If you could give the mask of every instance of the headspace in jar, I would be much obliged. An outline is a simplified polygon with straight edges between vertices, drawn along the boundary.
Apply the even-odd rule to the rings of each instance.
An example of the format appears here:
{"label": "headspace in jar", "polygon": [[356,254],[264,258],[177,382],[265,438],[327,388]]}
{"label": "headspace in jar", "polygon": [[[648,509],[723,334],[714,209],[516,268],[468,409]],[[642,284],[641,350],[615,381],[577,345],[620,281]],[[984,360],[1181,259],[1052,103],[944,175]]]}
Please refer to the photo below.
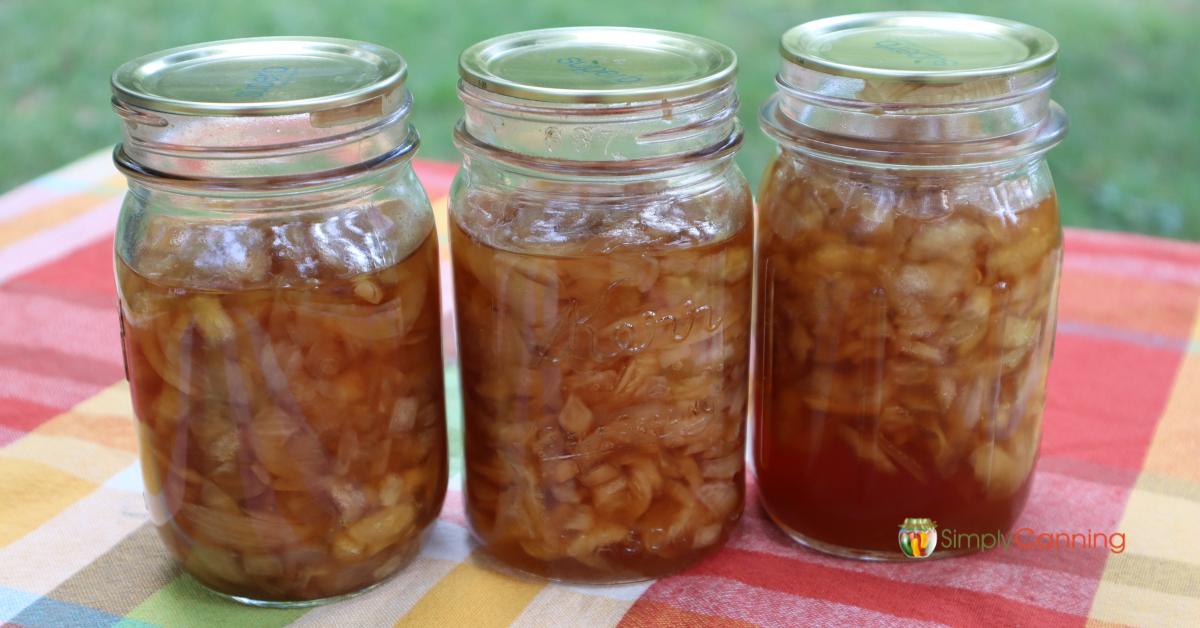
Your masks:
{"label": "headspace in jar", "polygon": [[953,14],[889,13],[846,16],[804,24],[784,34],[780,90],[762,110],[763,126],[784,148],[767,173],[761,198],[759,368],[754,455],[763,504],[776,522],[803,544],[849,557],[902,559],[896,528],[914,516],[966,534],[1008,531],[1027,497],[1040,436],[1061,256],[1061,232],[1053,188],[1043,155],[1065,132],[1064,114],[1048,98],[1057,46],[1048,33],[1013,22]]}
{"label": "headspace in jar", "polygon": [[740,516],[744,497],[743,457],[751,300],[752,230],[750,194],[730,158],[740,141],[732,79],[735,58],[726,47],[695,37],[639,29],[587,28],[520,33],[481,43],[463,53],[461,95],[468,109],[456,137],[466,161],[452,200],[452,242],[465,415],[467,509],[475,533],[493,555],[522,570],[557,579],[597,582],[637,581],[677,570],[720,548]]}
{"label": "headspace in jar", "polygon": [[[429,205],[408,163],[417,139],[406,119],[410,101],[403,87],[404,63],[394,52],[370,44],[315,38],[268,38],[203,44],[142,57],[114,74],[115,107],[128,124],[115,160],[131,181],[117,238],[117,271],[126,362],[136,412],[148,507],[160,534],[185,571],[207,586],[247,604],[284,606],[310,604],[363,590],[399,571],[419,550],[421,536],[441,507],[447,476],[436,242]],[[328,78],[356,75],[357,84]]]}

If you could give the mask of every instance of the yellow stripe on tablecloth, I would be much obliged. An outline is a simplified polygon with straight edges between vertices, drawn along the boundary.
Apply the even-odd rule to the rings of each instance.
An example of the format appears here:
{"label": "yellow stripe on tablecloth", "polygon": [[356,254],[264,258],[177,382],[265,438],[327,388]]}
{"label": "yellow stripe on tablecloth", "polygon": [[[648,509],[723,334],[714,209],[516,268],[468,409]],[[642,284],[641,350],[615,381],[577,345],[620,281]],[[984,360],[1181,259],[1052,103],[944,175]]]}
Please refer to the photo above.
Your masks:
{"label": "yellow stripe on tablecloth", "polygon": [[91,397],[81,402],[72,408],[72,412],[95,415],[116,415],[128,417],[133,417],[133,409],[128,382],[122,380],[107,387]]}
{"label": "yellow stripe on tablecloth", "polygon": [[443,578],[415,604],[411,611],[396,623],[397,627],[415,627],[439,625],[454,626],[471,626],[476,628],[507,627],[521,614],[533,599],[546,585],[542,583],[508,576],[490,570],[478,564],[476,556],[472,555]]}
{"label": "yellow stripe on tablecloth", "polygon": [[27,460],[0,458],[0,504],[5,505],[0,510],[0,547],[4,547],[35,529],[70,505],[93,491],[96,485],[53,467]]}
{"label": "yellow stripe on tablecloth", "polygon": [[83,192],[63,198],[59,198],[39,206],[34,207],[0,223],[0,247],[3,247],[70,220],[93,209],[102,204],[113,200],[113,195],[99,192]]}
{"label": "yellow stripe on tablecloth", "polygon": [[[432,211],[434,216],[436,229],[439,236],[439,241],[443,243],[447,241],[449,233],[448,229],[449,225],[448,220],[448,196],[442,195],[431,200]],[[442,251],[444,258],[448,250]]]}
{"label": "yellow stripe on tablecloth", "polygon": [[1134,626],[1175,626],[1194,625],[1195,618],[1200,617],[1200,600],[1159,592],[1141,587],[1113,582],[1101,581],[1091,613],[1092,618],[1102,621]]}
{"label": "yellow stripe on tablecloth", "polygon": [[[1197,535],[1200,530],[1200,503],[1183,498],[1150,491],[1141,486],[1141,479],[1130,494],[1124,514],[1117,531],[1125,533],[1126,553],[1184,563],[1200,568],[1200,539]],[[1111,556],[1105,572],[1114,566]]]}
{"label": "yellow stripe on tablecloth", "polygon": [[[1096,620],[1136,624],[1176,624],[1200,617],[1200,586],[1197,582],[1200,565],[1200,504],[1179,493],[1183,491],[1162,492],[1163,476],[1174,476],[1186,482],[1200,481],[1195,445],[1181,447],[1180,443],[1195,443],[1200,436],[1200,353],[1186,353],[1178,370],[1166,408],[1158,424],[1143,467],[1146,471],[1140,476],[1129,498],[1118,531],[1126,534],[1126,551],[1134,556],[1110,555],[1089,615]],[[1200,316],[1196,316],[1191,333],[1192,342],[1200,342]]]}
{"label": "yellow stripe on tablecloth", "polygon": [[114,449],[72,437],[44,436],[35,430],[0,450],[0,459],[16,462],[30,462],[53,468],[93,484],[100,484],[127,467],[136,457],[129,451]]}
{"label": "yellow stripe on tablecloth", "polygon": [[[112,431],[133,430],[132,411],[128,397],[128,385],[122,381],[103,390],[0,449],[0,503],[6,506],[0,510],[0,547],[5,546],[41,525],[129,465],[136,457],[127,445],[129,437]],[[102,423],[108,431],[101,433],[89,433],[89,428]],[[119,427],[120,417],[125,417],[126,428]]]}

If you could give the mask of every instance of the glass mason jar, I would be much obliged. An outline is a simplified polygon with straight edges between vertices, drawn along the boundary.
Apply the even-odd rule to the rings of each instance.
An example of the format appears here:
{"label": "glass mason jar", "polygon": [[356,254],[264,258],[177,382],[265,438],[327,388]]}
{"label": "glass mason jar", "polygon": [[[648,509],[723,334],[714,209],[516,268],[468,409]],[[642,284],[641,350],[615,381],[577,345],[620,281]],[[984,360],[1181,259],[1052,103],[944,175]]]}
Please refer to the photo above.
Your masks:
{"label": "glass mason jar", "polygon": [[450,198],[452,250],[464,395],[467,513],[475,534],[490,553],[520,570],[555,579],[594,582],[634,581],[671,573],[719,549],[740,517],[744,496],[744,420],[747,401],[753,230],[751,193],[732,158],[743,137],[736,120],[735,55],[726,46],[688,35],[629,28],[569,28],[517,33],[482,42],[462,53],[460,93],[466,113],[454,136],[465,159]]}
{"label": "glass mason jar", "polygon": [[[1054,187],[1043,155],[1065,134],[1065,114],[1049,97],[1058,45],[1048,33],[1020,23],[960,14],[903,12],[853,15],[809,22],[784,34],[779,89],[761,111],[762,128],[782,146],[765,177],[760,202],[758,364],[753,455],[763,504],[776,523],[801,544],[846,557],[902,560],[906,549],[897,543],[897,529],[911,519],[960,533],[1007,532],[1026,501],[1040,437],[1046,378],[1053,340],[1062,239]],[[933,554],[943,556],[966,551],[962,547]]]}
{"label": "glass mason jar", "polygon": [[219,593],[249,604],[268,606],[308,605],[364,590],[400,570],[418,551],[421,535],[441,508],[447,477],[436,238],[430,205],[410,165],[418,137],[408,121],[411,99],[404,85],[406,65],[393,51],[362,42],[317,38],[262,38],[207,43],[160,52],[126,63],[113,74],[114,108],[124,122],[124,139],[113,158],[130,183],[116,237],[116,267],[126,365],[136,414],[148,508],[161,536],[189,574]]}

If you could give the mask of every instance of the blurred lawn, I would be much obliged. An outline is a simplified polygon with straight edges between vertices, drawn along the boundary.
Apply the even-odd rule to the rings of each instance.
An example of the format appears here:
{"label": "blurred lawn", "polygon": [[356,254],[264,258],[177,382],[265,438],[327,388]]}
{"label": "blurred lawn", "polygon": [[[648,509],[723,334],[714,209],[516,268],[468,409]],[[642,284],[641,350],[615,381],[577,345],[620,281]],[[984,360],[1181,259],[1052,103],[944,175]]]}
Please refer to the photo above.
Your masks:
{"label": "blurred lawn", "polygon": [[1195,60],[1200,38],[1200,0],[1017,0],[1003,3],[974,0],[932,2],[892,1],[739,0],[679,3],[631,0],[579,3],[565,0],[353,1],[320,4],[291,0],[228,0],[179,2],[159,0],[0,0],[0,192],[119,139],[119,127],[109,108],[108,76],[122,61],[155,50],[198,41],[259,35],[307,34],[372,40],[398,50],[410,63],[410,85],[416,100],[415,121],[423,136],[422,157],[450,160],[457,158],[449,137],[461,109],[455,95],[457,54],[470,43],[505,32],[563,25],[634,25],[692,32],[730,44],[740,56],[740,88],[748,140],[738,160],[755,183],[774,148],[756,127],[757,108],[773,88],[779,34],[791,25],[832,14],[885,9],[938,9],[985,13],[1029,22],[1055,33],[1062,46],[1055,97],[1070,114],[1072,129],[1066,142],[1050,154],[1067,224],[1200,240],[1200,67]]}

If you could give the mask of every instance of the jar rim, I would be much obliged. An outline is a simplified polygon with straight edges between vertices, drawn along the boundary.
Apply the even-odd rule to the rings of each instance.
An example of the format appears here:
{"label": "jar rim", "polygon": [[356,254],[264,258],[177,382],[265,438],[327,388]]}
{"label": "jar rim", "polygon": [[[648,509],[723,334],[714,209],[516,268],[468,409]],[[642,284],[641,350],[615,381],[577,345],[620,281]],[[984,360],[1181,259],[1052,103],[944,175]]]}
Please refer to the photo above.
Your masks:
{"label": "jar rim", "polygon": [[318,112],[361,104],[403,87],[407,76],[407,64],[399,54],[381,45],[340,38],[283,36],[233,39],[199,43],[158,51],[130,60],[115,70],[110,81],[115,101],[156,112],[204,116],[271,116]]}
{"label": "jar rim", "polygon": [[851,14],[815,20],[791,28],[781,37],[780,54],[786,62],[832,76],[911,84],[943,84],[1002,78],[1038,70],[1054,64],[1059,50],[1057,40],[1045,30],[1018,21],[963,13],[927,11],[891,11]]}
{"label": "jar rim", "polygon": [[776,77],[777,91],[761,112],[760,120],[766,132],[781,141],[862,161],[926,165],[999,162],[1044,150],[1059,142],[1066,128],[1065,114],[1048,96],[1057,75],[1054,64],[1058,50],[1056,39],[1044,30],[1015,21],[961,13],[910,11],[847,14],[808,22],[788,30],[780,39],[783,61]]}
{"label": "jar rim", "polygon": [[738,59],[732,48],[706,38],[663,30],[623,27],[567,27],[516,32],[478,42],[465,50],[459,58],[459,74],[464,82],[491,93],[545,103],[626,103],[660,101],[709,92],[733,82]]}

